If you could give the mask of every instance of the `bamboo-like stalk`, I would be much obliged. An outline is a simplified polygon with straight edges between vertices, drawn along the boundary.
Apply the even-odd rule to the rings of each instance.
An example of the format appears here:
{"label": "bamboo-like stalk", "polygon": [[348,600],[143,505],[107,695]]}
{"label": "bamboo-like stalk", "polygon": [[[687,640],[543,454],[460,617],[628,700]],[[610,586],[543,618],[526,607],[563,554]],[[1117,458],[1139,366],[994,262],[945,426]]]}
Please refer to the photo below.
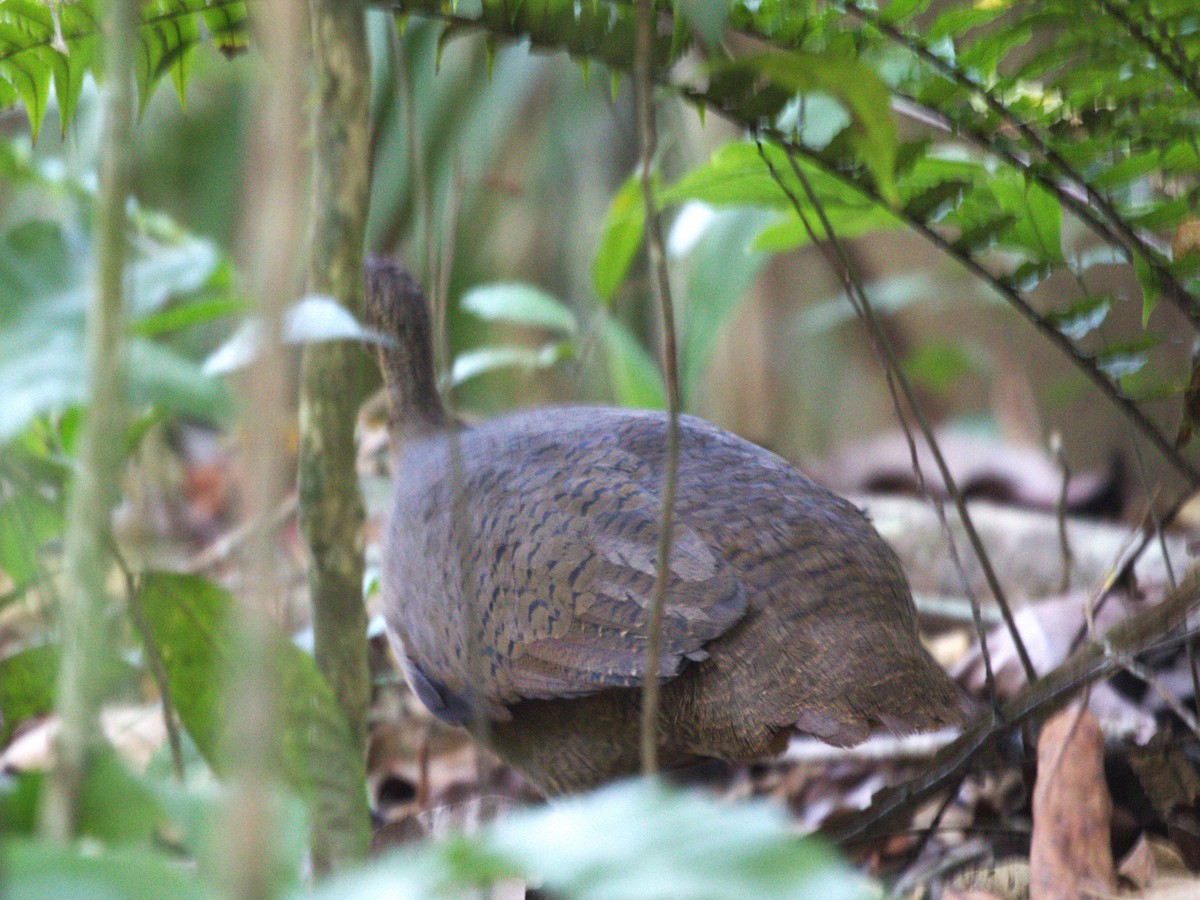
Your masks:
{"label": "bamboo-like stalk", "polygon": [[104,30],[106,77],[104,86],[94,300],[89,309],[87,323],[88,414],[83,427],[77,470],[69,504],[65,546],[66,586],[62,596],[61,619],[62,661],[58,684],[59,731],[56,764],[47,785],[40,813],[43,836],[58,841],[68,841],[75,833],[80,795],[89,756],[98,743],[98,716],[104,688],[102,677],[112,645],[105,620],[112,509],[117,498],[123,459],[126,420],[123,275],[125,261],[126,199],[129,191],[132,154],[130,143],[134,101],[132,80],[139,7],[137,0],[111,0],[106,7]]}
{"label": "bamboo-like stalk", "polygon": [[223,895],[238,898],[270,896],[274,833],[273,790],[278,783],[276,754],[279,717],[277,690],[268,650],[272,608],[279,594],[276,567],[278,522],[272,517],[284,494],[284,439],[288,404],[285,363],[280,339],[283,311],[296,292],[304,231],[303,188],[306,181],[304,7],[293,0],[268,0],[263,4],[261,40],[266,69],[258,90],[253,141],[245,174],[247,200],[242,249],[250,289],[263,325],[261,347],[248,372],[240,421],[246,465],[246,578],[243,604],[237,608],[236,647],[226,685],[229,720],[225,749],[230,793],[216,857],[220,861]]}

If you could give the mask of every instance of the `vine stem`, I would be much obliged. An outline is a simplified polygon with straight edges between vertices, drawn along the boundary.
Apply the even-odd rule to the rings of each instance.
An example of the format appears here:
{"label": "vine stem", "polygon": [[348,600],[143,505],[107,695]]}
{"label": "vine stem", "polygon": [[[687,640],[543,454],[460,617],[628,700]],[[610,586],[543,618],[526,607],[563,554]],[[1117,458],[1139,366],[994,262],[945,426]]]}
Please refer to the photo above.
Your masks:
{"label": "vine stem", "polygon": [[[760,131],[790,154],[795,153],[814,165],[825,174],[870,200],[886,208],[945,255],[953,259],[1002,297],[1045,338],[1067,356],[1072,363],[1146,436],[1170,466],[1195,487],[1200,487],[1200,469],[1188,461],[1132,400],[1120,393],[1116,386],[1099,370],[1094,361],[1078,351],[1066,336],[1045,320],[1013,286],[989,270],[928,224],[901,209],[892,208],[872,189],[839,173],[820,158],[819,154],[791,141],[776,129],[764,128]],[[697,99],[704,101],[704,95],[699,95]],[[725,114],[716,107],[718,115]]]}
{"label": "vine stem", "polygon": [[74,837],[79,815],[80,796],[89,758],[99,743],[98,719],[112,644],[106,620],[108,559],[112,510],[117,498],[124,455],[126,363],[125,359],[123,278],[126,255],[126,201],[130,188],[132,160],[133,69],[137,47],[136,31],[140,7],[138,0],[112,0],[105,6],[104,49],[106,62],[98,201],[95,296],[87,314],[86,356],[89,396],[73,489],[69,500],[64,562],[66,581],[61,607],[62,658],[58,684],[60,726],[56,763],[48,781],[40,812],[40,827],[45,838],[63,843]]}
{"label": "vine stem", "polygon": [[666,454],[655,580],[648,621],[641,716],[641,761],[643,774],[652,775],[658,771],[658,715],[660,704],[660,684],[659,673],[662,651],[662,622],[670,571],[669,562],[678,473],[680,396],[674,314],[660,219],[654,195],[653,169],[657,140],[653,100],[653,40],[655,35],[654,0],[637,0],[637,20],[633,82],[640,153],[640,179],[653,288],[662,316],[662,358],[668,411],[666,435]]}
{"label": "vine stem", "polygon": [[[809,221],[798,198],[779,175],[759,140],[758,150],[773,179],[789,199],[815,247],[819,248],[842,285],[853,308],[866,325],[873,346],[883,366],[890,396],[909,448],[912,465],[923,490],[925,482],[916,447],[897,392],[898,386],[921,431],[957,512],[1003,618],[1011,633],[1014,645],[1028,681],[1033,682],[1037,675],[994,569],[930,426],[900,365],[885,331],[881,325],[815,190],[792,154],[788,154],[789,164],[817,215],[825,234],[825,242],[818,236]],[[970,588],[941,501],[935,499],[932,506],[947,537],[950,552],[971,602],[974,623],[979,639],[989,692],[995,697],[995,682],[987,636],[978,599]]]}

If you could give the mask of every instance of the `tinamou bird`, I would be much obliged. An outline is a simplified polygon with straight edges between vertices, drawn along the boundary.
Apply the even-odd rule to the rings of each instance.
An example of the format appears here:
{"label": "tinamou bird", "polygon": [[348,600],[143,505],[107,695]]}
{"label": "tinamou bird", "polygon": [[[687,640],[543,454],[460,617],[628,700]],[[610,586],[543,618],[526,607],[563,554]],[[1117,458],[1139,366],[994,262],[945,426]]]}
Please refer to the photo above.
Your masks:
{"label": "tinamou bird", "polygon": [[533,409],[468,427],[448,415],[437,392],[425,295],[399,263],[375,258],[367,263],[366,290],[369,322],[391,340],[380,348],[395,459],[394,502],[384,544],[382,584],[385,621],[409,685],[435,717],[467,728],[547,795],[579,791],[639,770],[641,684],[649,676],[661,680],[661,702],[657,731],[661,766],[678,767],[710,759],[753,760],[779,754],[792,734],[804,733],[838,746],[858,743],[877,727],[900,733],[936,729],[963,720],[963,696],[919,642],[914,604],[898,559],[858,508],[808,479],[782,458],[695,417],[680,416],[677,494],[667,566],[660,663],[655,673],[646,672],[649,611],[654,593],[666,458],[667,417],[661,412],[577,406]]}

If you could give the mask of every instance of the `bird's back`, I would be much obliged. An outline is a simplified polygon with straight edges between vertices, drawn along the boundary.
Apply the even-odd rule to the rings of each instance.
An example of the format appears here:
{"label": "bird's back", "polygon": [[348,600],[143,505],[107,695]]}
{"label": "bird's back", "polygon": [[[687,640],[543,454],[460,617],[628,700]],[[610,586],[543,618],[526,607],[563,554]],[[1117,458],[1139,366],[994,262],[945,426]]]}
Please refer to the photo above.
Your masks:
{"label": "bird's back", "polygon": [[[608,728],[632,729],[645,651],[646,614],[654,583],[667,425],[662,413],[570,406],[517,413],[462,431],[440,433],[408,443],[400,454],[385,580],[388,619],[408,658],[410,679],[431,709],[453,722],[483,715],[502,730],[512,716],[564,724],[565,700]],[[680,423],[679,475],[664,634],[664,741],[676,743],[682,756],[748,758],[775,751],[794,726],[837,744],[854,743],[879,725],[901,732],[931,728],[961,719],[961,699],[953,686],[919,644],[912,601],[896,557],[857,508],[817,485],[779,457],[698,419],[683,416]]]}

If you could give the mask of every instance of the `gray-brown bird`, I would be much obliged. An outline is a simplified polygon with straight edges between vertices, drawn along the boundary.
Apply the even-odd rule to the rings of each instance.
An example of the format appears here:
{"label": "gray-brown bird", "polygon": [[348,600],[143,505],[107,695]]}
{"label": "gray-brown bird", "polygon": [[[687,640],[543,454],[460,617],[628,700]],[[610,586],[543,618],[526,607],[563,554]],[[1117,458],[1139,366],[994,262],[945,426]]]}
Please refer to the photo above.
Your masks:
{"label": "gray-brown bird", "polygon": [[[379,350],[388,393],[396,472],[394,505],[385,541],[382,586],[386,622],[410,686],[431,712],[447,722],[465,725],[546,794],[579,791],[638,770],[640,702],[646,655],[648,610],[654,591],[667,424],[664,413],[610,408],[558,407],[519,412],[470,428],[448,417],[436,388],[426,301],[418,285],[399,264],[378,258],[366,264],[367,309],[372,326],[395,341]],[[919,643],[915,608],[898,560],[857,507],[812,482],[782,458],[699,419],[681,415],[678,482],[663,622],[659,738],[661,765],[674,768],[707,759],[750,760],[778,754],[797,731],[840,746],[859,742],[878,726],[899,733],[936,729],[963,720],[962,694]]]}

